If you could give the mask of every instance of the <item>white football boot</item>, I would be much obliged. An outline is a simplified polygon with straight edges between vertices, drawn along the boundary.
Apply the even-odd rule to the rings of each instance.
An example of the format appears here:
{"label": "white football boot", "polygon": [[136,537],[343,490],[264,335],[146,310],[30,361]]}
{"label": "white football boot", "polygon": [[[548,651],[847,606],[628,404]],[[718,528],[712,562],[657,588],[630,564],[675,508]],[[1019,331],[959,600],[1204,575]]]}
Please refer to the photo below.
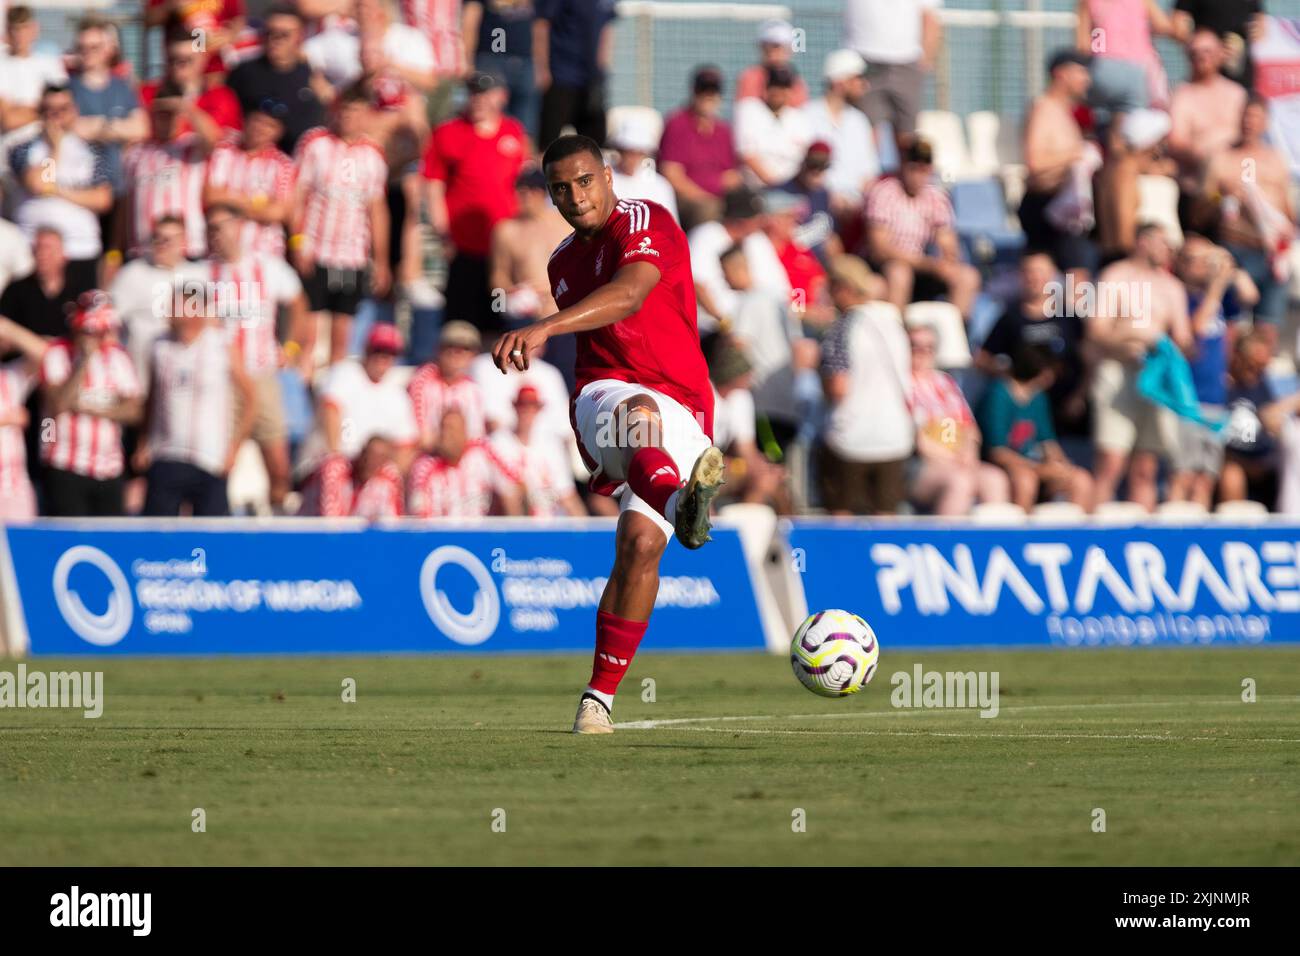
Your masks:
{"label": "white football boot", "polygon": [[610,713],[600,701],[594,697],[584,694],[580,701],[573,729],[573,734],[609,734],[614,732]]}

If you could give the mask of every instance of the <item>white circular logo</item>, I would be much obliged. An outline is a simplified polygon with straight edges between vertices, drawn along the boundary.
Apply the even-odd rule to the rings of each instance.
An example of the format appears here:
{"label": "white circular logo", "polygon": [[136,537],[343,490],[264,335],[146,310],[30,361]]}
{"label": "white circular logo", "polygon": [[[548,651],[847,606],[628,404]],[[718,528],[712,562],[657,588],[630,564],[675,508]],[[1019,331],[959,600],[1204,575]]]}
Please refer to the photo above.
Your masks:
{"label": "white circular logo", "polygon": [[[426,610],[432,622],[453,641],[465,645],[476,645],[485,641],[494,633],[500,619],[500,599],[496,585],[487,568],[474,554],[459,546],[442,546],[431,552],[423,563],[420,574],[420,591]],[[477,585],[472,608],[467,614],[462,614],[453,607],[446,594],[436,587],[437,572],[446,564],[456,564],[468,571]]]}
{"label": "white circular logo", "polygon": [[[131,590],[119,566],[106,554],[98,548],[83,545],[70,548],[58,560],[53,571],[53,590],[56,604],[68,625],[76,634],[89,643],[99,646],[110,646],[120,641],[130,628],[133,617],[133,606]],[[105,575],[112,587],[105,613],[97,615],[88,610],[77,593],[69,589],[68,580],[72,569],[82,563],[93,566]]]}

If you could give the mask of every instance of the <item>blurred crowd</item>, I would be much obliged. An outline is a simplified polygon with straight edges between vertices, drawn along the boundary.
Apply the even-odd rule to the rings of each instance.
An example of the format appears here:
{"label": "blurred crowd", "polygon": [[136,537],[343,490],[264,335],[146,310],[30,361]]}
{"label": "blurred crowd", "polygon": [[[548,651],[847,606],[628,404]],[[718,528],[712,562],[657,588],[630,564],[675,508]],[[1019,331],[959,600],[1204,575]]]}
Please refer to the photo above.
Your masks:
{"label": "blurred crowd", "polygon": [[[551,204],[538,157],[559,134],[576,131],[605,147],[618,196],[661,202],[688,233],[702,344],[715,387],[715,442],[729,456],[726,500],[766,504],[783,513],[966,515],[980,504],[1024,509],[1064,501],[1087,513],[1122,498],[1149,512],[1169,500],[1207,509],[1238,500],[1300,513],[1300,397],[1275,367],[1296,349],[1285,337],[1295,219],[1291,167],[1269,140],[1269,105],[1255,93],[1249,43],[1268,27],[1258,1],[1079,0],[1077,44],[1050,54],[1045,88],[1024,113],[1021,186],[1009,201],[1003,178],[957,185],[941,176],[946,143],[917,130],[926,78],[942,52],[941,0],[845,0],[842,46],[813,65],[792,23],[761,22],[752,64],[732,77],[704,63],[682,79],[684,103],[666,117],[647,107],[609,108],[614,0],[145,0],[142,20],[163,37],[160,75],[139,77],[112,22],[87,18],[63,53],[49,52],[30,7],[8,6],[0,74],[0,516],[223,515],[239,510],[356,517],[610,514],[617,505],[589,493],[569,422],[573,337],[553,338],[525,373],[500,374],[489,357],[498,335],[555,311],[546,260],[570,230]],[[994,221],[972,229],[957,187],[994,190]],[[1190,75],[1172,90],[1153,39],[1177,41]],[[1167,184],[1167,216],[1142,217],[1152,181]],[[245,495],[239,475],[264,475],[258,494]]]}

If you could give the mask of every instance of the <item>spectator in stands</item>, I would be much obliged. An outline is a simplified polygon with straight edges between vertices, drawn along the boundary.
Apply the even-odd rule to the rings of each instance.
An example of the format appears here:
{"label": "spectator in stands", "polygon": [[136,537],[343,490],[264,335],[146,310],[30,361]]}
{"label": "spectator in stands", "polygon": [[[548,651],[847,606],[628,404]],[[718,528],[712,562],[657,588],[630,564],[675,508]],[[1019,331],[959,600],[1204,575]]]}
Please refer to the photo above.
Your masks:
{"label": "spectator in stands", "polygon": [[1023,151],[1027,174],[1026,189],[1019,210],[1019,219],[1025,233],[1027,248],[1047,250],[1060,270],[1074,274],[1076,281],[1086,281],[1097,267],[1097,250],[1089,238],[1090,229],[1070,230],[1056,224],[1047,212],[1059,195],[1080,185],[1077,176],[1085,176],[1083,187],[1091,194],[1092,176],[1087,172],[1088,166],[1096,164],[1095,147],[1085,141],[1076,116],[1090,86],[1089,55],[1063,49],[1052,56],[1049,65],[1050,80],[1047,90],[1033,101],[1025,122]]}
{"label": "spectator in stands", "polygon": [[505,290],[505,319],[508,325],[530,322],[557,311],[551,292],[547,264],[551,251],[573,231],[549,201],[545,176],[540,169],[533,167],[522,171],[516,181],[517,210],[514,216],[498,221],[492,229],[488,282],[492,290]]}
{"label": "spectator in stands", "polygon": [[779,188],[800,198],[802,202],[795,239],[799,245],[813,252],[823,267],[829,263],[830,259],[844,251],[839,235],[836,230],[835,201],[831,192],[826,186],[828,173],[834,162],[834,154],[830,144],[819,140],[810,145],[796,177]]}
{"label": "spectator in stands", "polygon": [[68,317],[79,296],[88,289],[84,287],[78,288],[76,281],[69,271],[61,232],[53,224],[36,228],[35,240],[31,248],[33,268],[30,274],[8,284],[0,296],[0,314],[10,318],[34,333],[51,339],[68,335]]}
{"label": "spectator in stands", "polygon": [[789,283],[772,244],[761,228],[764,209],[762,198],[746,187],[727,192],[720,221],[709,221],[698,224],[688,235],[692,272],[700,314],[699,319],[701,332],[714,331],[720,324],[733,320],[738,303],[738,297],[728,284],[721,268],[721,255],[734,245],[741,244],[749,263],[749,271],[758,286],[773,291],[788,305]]}
{"label": "spectator in stands", "polygon": [[245,0],[212,0],[196,3],[185,0],[145,0],[144,20],[146,27],[161,27],[168,31],[180,31],[192,36],[203,36],[204,48],[211,56],[204,73],[219,75],[226,73],[222,55],[242,31],[245,24]]}
{"label": "spectator in stands", "polygon": [[[330,365],[342,360],[347,355],[353,320],[360,302],[367,294],[383,298],[391,286],[389,259],[390,218],[386,190],[388,171],[381,147],[363,133],[369,107],[369,92],[361,85],[354,85],[340,95],[330,127],[312,131],[301,139],[295,159],[298,171],[292,233],[289,242],[292,260],[303,281],[313,315],[330,317]],[[302,340],[302,359],[309,369],[315,344],[315,322],[310,322],[307,340]]]}
{"label": "spectator in stands", "polygon": [[199,258],[206,254],[203,196],[208,157],[217,140],[208,138],[212,127],[198,123],[187,125],[186,118],[193,120],[200,112],[193,100],[183,96],[180,88],[169,84],[158,89],[150,105],[152,137],[132,146],[125,153],[124,166],[129,188],[125,198],[127,206],[116,218],[118,238],[113,251],[124,250],[129,258],[147,254],[154,224],[162,216],[177,216],[185,225],[187,258]]}
{"label": "spectator in stands", "polygon": [[278,146],[286,154],[293,155],[299,138],[309,129],[325,125],[325,115],[312,80],[312,69],[303,56],[303,18],[292,5],[284,4],[271,7],[265,14],[263,32],[263,55],[234,67],[227,79],[227,86],[236,96],[245,114],[250,114],[266,101],[289,105]]}
{"label": "spectator in stands", "polygon": [[815,254],[797,238],[798,223],[806,214],[806,204],[799,195],[779,189],[767,191],[764,195],[765,214],[762,228],[778,258],[789,285],[789,304],[796,318],[809,327],[824,331],[835,318],[827,293],[826,272]]}
{"label": "spectator in stands", "polygon": [[[322,29],[303,44],[303,51],[309,64],[338,92],[356,84],[363,72],[361,49],[369,39],[377,48],[377,57],[386,69],[421,93],[434,89],[437,79],[433,49],[428,37],[419,29],[401,22],[395,0],[355,0],[355,17],[333,17]],[[458,50],[455,65],[459,68],[460,55]]]}
{"label": "spectator in stands", "polygon": [[[1239,143],[1212,159],[1207,177],[1209,195],[1221,197],[1219,239],[1256,284],[1261,298],[1255,309],[1256,325],[1276,347],[1278,327],[1285,317],[1288,285],[1283,279],[1287,251],[1296,233],[1296,217],[1289,190],[1290,175],[1287,161],[1278,150],[1265,141],[1269,126],[1268,102],[1253,96],[1243,111]],[[1242,169],[1254,169],[1253,177],[1242,176]]]}
{"label": "spectator in stands", "polygon": [[36,52],[34,48],[40,34],[40,26],[31,7],[17,4],[8,11],[6,26],[7,52],[0,56],[0,131],[6,134],[35,122],[40,118],[38,112],[44,89],[49,86],[64,87],[69,80],[59,57]]}
{"label": "spectator in stands", "polygon": [[416,424],[419,446],[425,452],[432,453],[439,443],[438,428],[445,411],[454,408],[462,414],[464,428],[470,441],[486,436],[486,407],[483,392],[469,373],[471,362],[483,347],[479,330],[463,320],[452,320],[443,325],[436,359],[421,366],[411,378],[407,389]]}
{"label": "spectator in stands", "polygon": [[204,193],[204,206],[224,205],[236,208],[243,220],[242,249],[279,259],[285,256],[285,232],[293,211],[295,170],[293,160],[276,146],[283,136],[286,122],[291,110],[288,104],[267,98],[246,113],[244,128],[237,141],[222,142],[213,151],[208,162]]}
{"label": "spectator in stands", "polygon": [[606,80],[612,63],[613,47],[612,22],[616,15],[614,0],[536,0],[537,17],[533,23],[533,61],[537,88],[542,96],[538,149],[544,151],[560,134],[566,124],[574,126],[575,132],[603,144],[605,140]]}
{"label": "spectator in stands", "polygon": [[1071,463],[1057,441],[1043,384],[1050,381],[1053,355],[1040,345],[1022,344],[1013,356],[1009,376],[992,381],[981,402],[978,416],[986,457],[1005,471],[1010,479],[1012,501],[1028,512],[1046,495],[1050,500],[1062,497],[1090,512],[1094,504],[1092,476],[1085,470]]}
{"label": "spectator in stands", "polygon": [[146,516],[177,517],[186,505],[194,517],[228,516],[227,478],[241,446],[252,430],[256,402],[253,384],[244,368],[238,341],[212,320],[216,312],[191,306],[183,286],[170,299],[170,331],[155,341],[151,363],[151,378],[144,415],[143,437],[132,456],[134,471],[147,475],[147,490],[143,510]]}
{"label": "spectator in stands", "polygon": [[37,516],[36,496],[28,473],[27,458],[27,445],[24,434],[31,417],[27,407],[29,395],[37,382],[39,370],[48,345],[46,340],[8,318],[0,316],[0,354],[17,354],[0,364],[0,523],[30,520]]}
{"label": "spectator in stands", "polygon": [[473,69],[472,58],[467,60],[464,33],[464,13],[462,0],[400,0],[395,17],[399,14],[402,22],[418,31],[425,37],[432,53],[434,84],[426,93],[427,105],[426,124],[433,126],[447,118],[451,111],[451,102],[457,87]]}
{"label": "spectator in stands", "polygon": [[645,116],[633,114],[623,119],[609,137],[609,145],[618,152],[612,167],[614,193],[621,199],[644,199],[656,202],[668,209],[674,220],[680,221],[673,187],[657,170],[652,156],[658,146],[655,131]]}
{"label": "spectator in stands", "polygon": [[491,434],[489,442],[492,453],[504,473],[515,476],[522,489],[522,513],[537,517],[585,516],[587,512],[576,492],[575,480],[565,444],[555,440],[544,417],[544,404],[538,389],[531,385],[523,385],[518,391],[513,401],[514,425],[495,429]]}
{"label": "spectator in stands", "polygon": [[689,231],[701,222],[716,219],[722,214],[722,195],[742,184],[732,129],[719,115],[722,102],[723,77],[716,67],[705,66],[696,70],[692,83],[692,96],[689,104],[667,118],[658,152],[659,170],[675,189],[684,229]]}
{"label": "spectator in stands", "polygon": [[1042,346],[1053,357],[1052,382],[1047,392],[1057,436],[1088,436],[1088,391],[1096,361],[1094,345],[1086,339],[1085,316],[1079,306],[1086,303],[1065,301],[1066,292],[1076,292],[1079,287],[1063,283],[1050,256],[1045,252],[1030,250],[1022,256],[1020,268],[1020,294],[1017,302],[1007,309],[985,338],[975,356],[975,366],[988,375],[1006,375],[1016,350],[1023,344]]}
{"label": "spectator in stands", "polygon": [[882,172],[870,122],[854,104],[861,101],[867,88],[866,63],[855,50],[839,49],[827,55],[823,70],[825,89],[823,96],[808,104],[803,110],[815,140],[828,145],[829,163],[825,179],[830,194],[831,210],[837,222],[846,223],[860,216],[867,192]]}
{"label": "spectator in stands", "polygon": [[979,270],[961,260],[960,244],[953,226],[954,218],[951,202],[942,188],[933,183],[933,154],[929,142],[915,138],[905,151],[899,176],[882,179],[869,192],[866,208],[868,262],[883,275],[888,287],[888,300],[902,310],[909,302],[929,300],[945,294],[967,320],[980,288]]}
{"label": "spectator in stands", "polygon": [[[296,472],[303,486],[303,515],[342,516],[353,514],[356,506],[376,497],[383,498],[391,487],[392,470],[385,467],[391,450],[391,460],[400,473],[405,473],[416,451],[418,433],[408,396],[391,374],[395,360],[404,348],[401,335],[391,323],[375,323],[368,336],[362,360],[345,359],[330,367],[320,391],[315,428],[302,447]],[[362,454],[376,437],[388,443],[363,459]]]}
{"label": "spectator in stands", "polygon": [[467,68],[503,76],[509,96],[505,107],[507,113],[519,121],[534,140],[538,134],[539,100],[532,56],[532,33],[537,11],[533,0],[464,0],[462,19],[462,32]]}
{"label": "spectator in stands", "polygon": [[932,70],[938,58],[942,41],[942,28],[938,14],[944,0],[846,0],[844,21],[845,45],[857,51],[867,63],[868,91],[865,96],[864,109],[879,137],[881,124],[889,122],[900,149],[907,145],[915,132],[916,118],[920,107],[924,77]]}
{"label": "spectator in stands", "polygon": [[44,468],[44,508],[49,515],[58,517],[117,516],[123,513],[124,466],[121,427],[138,423],[142,414],[144,393],[128,354],[114,341],[119,322],[106,294],[96,290],[82,294],[70,322],[71,337],[54,340],[43,356],[40,376],[44,400],[44,417],[53,418],[53,431],[41,445]]}
{"label": "spectator in stands", "polygon": [[449,238],[457,251],[448,268],[446,299],[448,313],[484,331],[496,331],[504,326],[504,313],[494,308],[494,298],[487,279],[492,227],[516,214],[515,184],[524,163],[527,135],[519,121],[503,113],[507,93],[499,77],[477,72],[467,80],[469,99],[464,113],[437,127],[424,158],[423,174],[428,181],[428,206],[434,232]]}
{"label": "spectator in stands", "polygon": [[464,417],[458,409],[448,408],[443,411],[437,430],[438,440],[432,454],[419,457],[411,468],[407,486],[407,513],[422,518],[446,517],[457,518],[482,517],[491,513],[517,515],[523,514],[522,476],[505,471],[490,442],[483,438],[468,438]]}
{"label": "spectator in stands", "polygon": [[1237,338],[1233,352],[1227,396],[1230,421],[1219,490],[1220,501],[1258,500],[1272,507],[1277,490],[1279,459],[1276,416],[1278,397],[1265,373],[1273,357],[1271,337],[1252,332]]}
{"label": "spectator in stands", "polygon": [[1250,43],[1258,42],[1264,31],[1264,0],[1177,0],[1173,13],[1176,35],[1180,40],[1190,37],[1195,30],[1208,29],[1223,40],[1225,48],[1225,61],[1223,66],[1224,74],[1249,90],[1254,88],[1254,66],[1251,55]]}
{"label": "spectator in stands", "polygon": [[757,36],[759,51],[759,62],[743,69],[737,77],[735,95],[736,102],[747,98],[764,99],[769,79],[769,67],[783,67],[795,74],[788,99],[789,105],[798,108],[806,105],[809,95],[807,85],[798,75],[791,61],[796,35],[793,26],[785,20],[769,19],[760,24]]}
{"label": "spectator in stands", "polygon": [[[1176,274],[1186,287],[1193,342],[1188,358],[1197,400],[1207,422],[1226,416],[1228,355],[1230,348],[1230,321],[1238,320],[1243,309],[1252,309],[1259,295],[1248,275],[1236,266],[1228,252],[1198,235],[1188,235],[1178,256]],[[1197,421],[1179,418],[1179,438],[1172,461],[1173,472],[1169,485],[1169,500],[1193,501],[1210,510],[1223,462],[1224,446],[1218,434]]]}
{"label": "spectator in stands", "polygon": [[67,85],[46,87],[40,98],[41,121],[39,134],[13,148],[8,161],[22,189],[17,198],[16,221],[31,242],[42,227],[56,228],[61,237],[70,287],[82,291],[95,285],[102,246],[99,216],[110,210],[113,200],[106,155],[102,147],[85,141],[76,132],[77,106]]}
{"label": "spectator in stands", "polygon": [[755,189],[783,185],[795,176],[813,138],[808,120],[802,110],[790,104],[794,74],[788,66],[768,67],[768,82],[762,98],[744,98],[735,107],[735,132],[736,150],[746,182]]}
{"label": "spectator in stands", "polygon": [[897,318],[869,307],[874,278],[866,264],[855,257],[845,255],[831,262],[830,295],[842,314],[827,334],[822,345],[822,376],[827,405],[825,426],[817,452],[817,468],[822,505],[833,514],[865,514],[886,515],[896,513],[905,496],[905,465],[915,449],[914,428],[906,400],[912,389],[910,351],[907,336]]}
{"label": "spectator in stands", "polygon": [[[182,28],[168,33],[165,45],[165,65],[163,78],[141,84],[139,92],[140,100],[154,124],[153,137],[160,142],[192,130],[203,140],[214,145],[227,135],[242,128],[242,113],[238,97],[223,84],[207,86],[205,82],[208,53],[196,48],[193,36]],[[153,108],[155,99],[160,96],[177,100],[166,108],[177,116],[175,132],[164,133],[157,128],[158,111]]]}
{"label": "spectator in stands", "polygon": [[211,258],[185,270],[188,277],[202,282],[213,315],[221,322],[225,334],[236,344],[237,354],[250,381],[255,401],[249,434],[261,450],[268,477],[270,505],[277,511],[282,507],[290,485],[288,433],[279,374],[283,356],[277,335],[277,311],[283,307],[288,313],[292,347],[288,348],[289,358],[307,334],[309,307],[299,275],[284,259],[244,246],[245,220],[235,206],[219,204],[208,209],[207,226]]}
{"label": "spectator in stands", "polygon": [[0,295],[13,281],[30,275],[34,267],[31,242],[15,224],[6,219],[0,218]]}
{"label": "spectator in stands", "polygon": [[970,408],[955,379],[934,367],[939,337],[932,326],[916,325],[907,330],[911,351],[912,388],[907,400],[916,426],[916,454],[909,482],[909,499],[937,516],[966,516],[976,501],[1003,503],[1011,499],[1007,475],[995,465],[980,461],[981,436]]}
{"label": "spectator in stands", "polygon": [[132,85],[113,71],[113,61],[118,51],[114,34],[105,20],[87,18],[78,25],[75,49],[79,68],[68,83],[80,115],[74,131],[85,141],[102,145],[106,149],[109,174],[115,196],[120,196],[125,190],[120,153],[124,147],[147,138],[149,134],[149,120]]}
{"label": "spectator in stands", "polygon": [[755,400],[752,391],[752,368],[741,347],[725,335],[718,335],[707,353],[714,398],[713,442],[726,456],[726,498],[732,501],[766,504],[781,514],[789,514],[793,511],[785,467],[768,460],[757,444]]}
{"label": "spectator in stands", "polygon": [[184,258],[185,238],[184,224],[179,217],[167,215],[154,222],[148,254],[132,260],[116,272],[108,291],[122,322],[126,347],[133,361],[140,381],[147,384],[151,377],[151,361],[154,342],[168,331],[170,310],[160,307],[160,289],[163,303],[189,264]]}
{"label": "spectator in stands", "polygon": [[1153,511],[1157,502],[1157,478],[1160,459],[1169,459],[1178,437],[1174,413],[1143,398],[1137,390],[1137,378],[1148,353],[1164,335],[1186,353],[1193,345],[1185,288],[1168,272],[1172,256],[1169,242],[1161,226],[1145,223],[1139,227],[1134,254],[1107,267],[1098,277],[1094,317],[1088,322],[1087,335],[1101,353],[1092,388],[1094,408],[1096,502],[1112,501],[1127,468],[1128,498]]}
{"label": "spectator in stands", "polygon": [[1241,85],[1223,76],[1220,71],[1224,60],[1224,46],[1217,34],[1206,28],[1199,28],[1186,45],[1191,68],[1191,78],[1174,89],[1170,111],[1172,124],[1168,142],[1168,153],[1177,161],[1182,202],[1179,219],[1193,226],[1202,226],[1206,221],[1203,211],[1192,209],[1192,203],[1202,191],[1206,171],[1211,159],[1234,146],[1240,133],[1242,115],[1249,95]]}

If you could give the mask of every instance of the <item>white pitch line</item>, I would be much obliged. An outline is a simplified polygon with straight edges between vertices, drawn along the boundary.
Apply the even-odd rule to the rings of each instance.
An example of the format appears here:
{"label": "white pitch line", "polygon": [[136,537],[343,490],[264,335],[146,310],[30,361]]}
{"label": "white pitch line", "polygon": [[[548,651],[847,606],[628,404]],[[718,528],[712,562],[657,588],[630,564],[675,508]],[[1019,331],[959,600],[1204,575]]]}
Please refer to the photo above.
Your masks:
{"label": "white pitch line", "polygon": [[928,737],[994,739],[1094,740],[1150,740],[1168,742],[1292,743],[1300,743],[1300,738],[1254,738],[1232,737],[1185,737],[1155,734],[1126,734],[1122,735],[1017,733],[989,734],[921,731],[856,731],[756,729],[743,729],[695,726],[684,726],[682,731],[761,735],[850,736],[923,736]]}
{"label": "white pitch line", "polygon": [[[615,723],[615,729],[648,730],[664,727],[686,727],[693,724],[775,720],[824,720],[837,719],[900,718],[928,715],[952,715],[963,711],[953,708],[911,709],[900,708],[895,710],[785,715],[747,715],[656,719]],[[1059,710],[1084,710],[1182,706],[1242,706],[1244,702],[1237,700],[1208,700],[1184,699],[1168,701],[1138,701],[1082,704],[1034,705],[999,708],[999,715]],[[1300,697],[1259,699],[1249,706],[1256,706],[1261,703],[1300,703]],[[964,708],[972,711],[978,708]]]}

